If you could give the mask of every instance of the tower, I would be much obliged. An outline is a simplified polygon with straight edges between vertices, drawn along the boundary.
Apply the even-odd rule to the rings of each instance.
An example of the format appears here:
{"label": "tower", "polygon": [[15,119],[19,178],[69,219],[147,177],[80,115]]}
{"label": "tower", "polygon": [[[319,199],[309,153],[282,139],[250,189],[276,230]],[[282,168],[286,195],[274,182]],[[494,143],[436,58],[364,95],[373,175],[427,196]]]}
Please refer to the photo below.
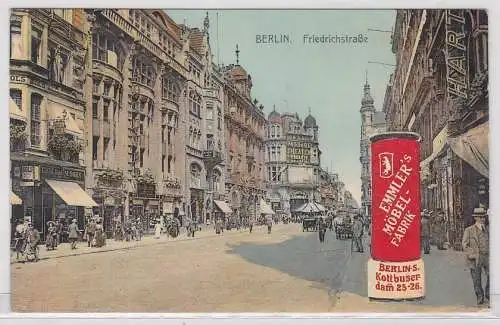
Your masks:
{"label": "tower", "polygon": [[361,174],[361,205],[364,217],[370,216],[371,202],[371,185],[370,156],[370,145],[369,138],[373,132],[373,121],[376,111],[374,105],[374,101],[370,93],[370,87],[368,83],[367,73],[366,72],[365,80],[365,84],[363,88],[363,95],[360,112],[361,116],[360,152]]}

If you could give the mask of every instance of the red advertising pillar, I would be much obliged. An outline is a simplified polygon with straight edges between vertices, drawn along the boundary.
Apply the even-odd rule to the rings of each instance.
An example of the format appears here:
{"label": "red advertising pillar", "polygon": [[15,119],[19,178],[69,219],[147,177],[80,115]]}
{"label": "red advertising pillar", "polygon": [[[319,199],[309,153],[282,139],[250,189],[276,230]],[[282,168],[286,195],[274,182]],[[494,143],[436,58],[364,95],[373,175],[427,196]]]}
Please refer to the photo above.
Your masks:
{"label": "red advertising pillar", "polygon": [[375,135],[370,138],[371,144],[371,172],[372,176],[371,213],[372,230],[371,235],[371,258],[368,263],[368,296],[371,298],[400,300],[420,298],[424,297],[424,264],[421,258],[420,222],[420,137],[417,133],[405,132],[388,132]]}

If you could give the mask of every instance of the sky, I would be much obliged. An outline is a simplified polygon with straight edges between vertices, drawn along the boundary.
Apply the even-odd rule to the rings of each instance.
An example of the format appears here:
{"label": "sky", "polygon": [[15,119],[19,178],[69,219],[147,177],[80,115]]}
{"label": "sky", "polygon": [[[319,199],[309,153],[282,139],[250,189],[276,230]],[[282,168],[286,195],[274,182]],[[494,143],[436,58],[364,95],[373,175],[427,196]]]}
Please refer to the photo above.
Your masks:
{"label": "sky", "polygon": [[[367,74],[376,109],[381,110],[387,84],[395,62],[390,43],[391,33],[370,30],[392,31],[396,12],[392,10],[208,10],[210,25],[209,31],[211,47],[215,62],[227,65],[236,63],[236,43],[240,49],[239,62],[251,76],[253,84],[252,94],[265,108],[266,115],[275,107],[278,112],[297,112],[303,120],[307,116],[309,108],[317,121],[320,133],[321,165],[331,171],[337,172],[355,199],[360,203],[361,191],[361,166],[359,161],[361,117],[359,113],[365,80]],[[185,23],[190,27],[202,28],[206,10],[167,10],[167,14],[178,23]],[[358,43],[310,43],[305,35],[357,36],[361,34],[366,42]],[[257,35],[284,35],[289,37],[291,43],[257,43]],[[375,64],[368,61],[384,63],[389,65]]]}

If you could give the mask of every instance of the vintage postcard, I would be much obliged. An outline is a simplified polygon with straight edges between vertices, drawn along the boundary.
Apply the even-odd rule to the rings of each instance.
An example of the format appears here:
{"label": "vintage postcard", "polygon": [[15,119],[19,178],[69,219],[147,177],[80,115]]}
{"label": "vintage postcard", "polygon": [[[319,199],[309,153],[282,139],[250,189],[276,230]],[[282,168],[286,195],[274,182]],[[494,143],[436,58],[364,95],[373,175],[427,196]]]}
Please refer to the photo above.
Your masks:
{"label": "vintage postcard", "polygon": [[16,8],[10,10],[10,168],[12,312],[124,312],[201,313],[288,312],[329,313],[350,312],[484,312],[490,310],[489,194],[488,11],[475,9],[327,10],[296,10],[64,9]]}

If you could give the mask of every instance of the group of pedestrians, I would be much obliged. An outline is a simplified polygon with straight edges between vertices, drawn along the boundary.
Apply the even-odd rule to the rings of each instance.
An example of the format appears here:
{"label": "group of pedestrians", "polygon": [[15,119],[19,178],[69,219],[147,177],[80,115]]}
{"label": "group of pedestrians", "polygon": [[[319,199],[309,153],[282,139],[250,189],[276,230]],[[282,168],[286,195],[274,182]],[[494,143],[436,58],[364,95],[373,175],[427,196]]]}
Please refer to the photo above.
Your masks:
{"label": "group of pedestrians", "polygon": [[[352,237],[351,248],[352,251],[362,253],[364,252],[363,243],[362,239],[364,234],[365,225],[362,218],[360,214],[355,214],[352,219],[354,220],[350,224],[350,228]],[[319,238],[320,243],[325,243],[325,235],[328,228],[328,224],[325,217],[319,217],[317,222],[317,226]],[[332,222],[332,229],[333,229],[339,226],[339,218],[335,218]],[[338,235],[336,239],[339,239]]]}

